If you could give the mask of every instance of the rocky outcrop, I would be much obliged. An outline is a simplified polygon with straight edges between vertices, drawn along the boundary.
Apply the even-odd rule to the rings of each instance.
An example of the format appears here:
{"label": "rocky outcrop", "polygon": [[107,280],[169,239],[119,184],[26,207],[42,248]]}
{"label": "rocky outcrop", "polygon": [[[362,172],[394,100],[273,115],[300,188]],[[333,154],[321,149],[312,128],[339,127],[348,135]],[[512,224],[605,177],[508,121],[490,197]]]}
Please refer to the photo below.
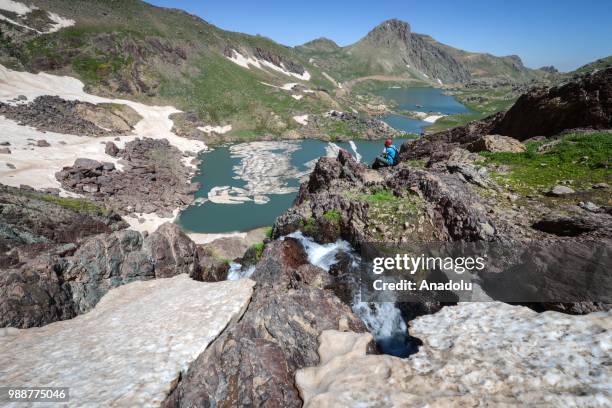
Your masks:
{"label": "rocky outcrop", "polygon": [[159,140],[145,138],[135,140],[126,144],[124,149],[117,152],[122,168],[120,172],[113,163],[104,163],[88,159],[77,159],[73,166],[64,168],[55,175],[64,188],[84,195],[93,201],[107,208],[112,208],[121,214],[138,213],[156,213],[164,217],[171,217],[174,209],[190,204],[193,200],[193,193],[198,187],[190,184],[191,171],[182,162],[183,154],[165,139]]}
{"label": "rocky outcrop", "polygon": [[38,246],[27,251],[22,248],[15,249],[10,263],[0,270],[0,326],[25,327],[41,326],[55,321],[68,319],[91,310],[109,289],[134,281],[168,277],[185,273],[197,279],[201,276],[198,252],[194,243],[175,224],[166,224],[144,239],[137,231],[127,230],[98,235],[64,245],[49,244],[45,247]]}
{"label": "rocky outcrop", "polygon": [[65,100],[57,96],[43,95],[26,104],[15,104],[0,103],[0,114],[23,125],[31,126],[41,131],[49,131],[59,133],[89,136],[126,135],[131,133],[135,125],[141,118],[133,109],[126,105],[104,104],[97,105],[86,102]]}
{"label": "rocky outcrop", "polygon": [[360,135],[360,138],[379,140],[388,137],[401,137],[403,133],[391,127],[387,124],[379,119],[360,116],[354,113],[332,110],[323,115],[309,115],[307,124],[300,129],[300,134],[307,138],[317,138],[327,140],[330,138],[330,129],[340,126],[347,129],[346,134],[341,134],[336,137],[336,140],[343,141],[347,141],[353,138],[351,135]]}
{"label": "rocky outcrop", "polygon": [[411,324],[410,333],[423,340],[423,346],[409,359],[366,354],[371,335],[324,331],[320,337],[320,364],[316,367],[299,370],[295,376],[305,407],[331,406],[338,407],[352,407],[366,404],[383,407],[424,405],[454,407],[491,405],[496,406],[597,406],[609,404],[612,400],[606,389],[611,361],[605,345],[612,341],[610,312],[578,317],[549,312],[538,314],[524,307],[485,302],[481,303],[467,303],[445,308],[436,314],[417,318]]}
{"label": "rocky outcrop", "polygon": [[304,74],[305,68],[300,64],[290,60],[282,56],[273,53],[268,50],[266,50],[258,47],[254,49],[254,54],[256,58],[266,61],[274,65],[293,73],[300,75]]}
{"label": "rocky outcrop", "polygon": [[378,173],[353,160],[347,152],[341,151],[338,158],[320,158],[308,182],[302,185],[294,206],[275,221],[274,236],[281,236],[300,229],[316,238],[319,242],[332,242],[340,238],[346,239],[358,248],[362,242],[406,242],[415,238],[415,231],[420,241],[425,242],[436,240],[491,240],[495,234],[495,230],[477,196],[472,193],[461,179],[443,172],[399,166]]}
{"label": "rocky outcrop", "polygon": [[552,136],[568,129],[584,128],[597,129],[607,129],[612,128],[612,67],[604,70],[585,76],[561,86],[550,88],[538,88],[521,96],[517,101],[494,127],[493,132],[513,137],[519,140],[524,140],[534,136]]}
{"label": "rocky outcrop", "polygon": [[[578,78],[564,85],[550,88],[537,88],[522,95],[507,112],[499,112],[480,121],[471,122],[467,125],[432,134],[416,140],[405,142],[400,149],[400,159],[405,160],[435,155],[442,155],[456,147],[462,147],[474,152],[488,149],[482,139],[494,134],[511,137],[521,142],[536,136],[553,136],[567,130],[576,129],[612,129],[612,68],[607,68]],[[511,146],[517,146],[515,141]]]}
{"label": "rocky outcrop", "polygon": [[155,274],[156,278],[168,277],[183,273],[192,276],[196,274],[199,268],[198,258],[198,250],[196,245],[181,229],[178,225],[171,223],[165,223],[145,239],[142,247],[143,251],[153,262],[155,266]]}
{"label": "rocky outcrop", "polygon": [[296,240],[286,239],[271,244],[265,251],[262,259],[252,277],[257,283],[255,293],[247,310],[239,322],[231,326],[193,363],[176,388],[164,403],[165,407],[214,406],[269,406],[300,407],[302,403],[294,382],[295,370],[317,363],[319,359],[316,352],[318,335],[326,329],[364,331],[363,323],[333,293],[325,288],[332,278],[326,272],[307,263],[306,257],[300,244]]}
{"label": "rocky outcrop", "polygon": [[26,258],[30,253],[34,254],[42,248],[73,243],[89,236],[102,233],[111,233],[127,226],[116,213],[108,212],[84,200],[79,199],[63,198],[51,193],[43,193],[28,189],[20,189],[0,184],[0,254],[1,265],[9,267],[11,255],[6,255],[12,250],[21,250]]}

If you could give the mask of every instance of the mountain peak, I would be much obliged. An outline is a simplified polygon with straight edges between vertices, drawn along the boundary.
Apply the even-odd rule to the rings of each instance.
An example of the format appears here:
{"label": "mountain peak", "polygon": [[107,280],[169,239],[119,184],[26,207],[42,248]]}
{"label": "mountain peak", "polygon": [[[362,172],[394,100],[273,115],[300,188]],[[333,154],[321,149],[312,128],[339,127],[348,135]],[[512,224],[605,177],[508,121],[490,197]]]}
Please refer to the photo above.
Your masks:
{"label": "mountain peak", "polygon": [[330,39],[323,37],[321,37],[310,41],[300,46],[302,48],[315,50],[322,51],[334,51],[340,48],[337,43]]}
{"label": "mountain peak", "polygon": [[410,25],[406,22],[396,19],[391,19],[383,22],[378,25],[367,34],[366,38],[377,43],[383,41],[387,42],[392,39],[398,39],[405,42],[409,39],[411,32]]}

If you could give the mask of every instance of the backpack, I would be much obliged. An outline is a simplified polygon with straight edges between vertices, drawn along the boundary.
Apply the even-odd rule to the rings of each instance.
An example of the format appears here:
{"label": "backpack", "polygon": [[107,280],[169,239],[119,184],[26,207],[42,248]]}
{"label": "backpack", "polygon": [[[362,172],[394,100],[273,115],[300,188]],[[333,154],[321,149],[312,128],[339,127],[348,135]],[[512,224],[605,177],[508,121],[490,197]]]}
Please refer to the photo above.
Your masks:
{"label": "backpack", "polygon": [[398,159],[399,153],[395,145],[390,145],[392,146],[387,147],[387,149],[392,149],[394,150],[394,154],[392,157],[392,161],[391,165],[394,166],[398,164]]}

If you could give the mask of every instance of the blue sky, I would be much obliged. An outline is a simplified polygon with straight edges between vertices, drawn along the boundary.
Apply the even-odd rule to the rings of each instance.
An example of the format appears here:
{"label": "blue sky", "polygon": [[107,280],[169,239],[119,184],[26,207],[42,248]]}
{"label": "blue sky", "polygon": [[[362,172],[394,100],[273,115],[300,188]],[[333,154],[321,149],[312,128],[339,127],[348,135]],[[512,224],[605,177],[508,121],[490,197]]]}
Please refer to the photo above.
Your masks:
{"label": "blue sky", "polygon": [[429,34],[439,41],[452,46],[470,51],[489,52],[496,55],[518,54],[527,66],[535,68],[551,64],[562,70],[570,70],[599,58],[612,54],[612,0],[569,1],[565,0],[442,0],[436,1],[364,0],[342,1],[304,0],[300,1],[238,0],[213,1],[191,0],[148,0],[150,4],[184,9],[223,29],[267,36],[285,45],[295,46],[318,37],[327,37],[342,45],[353,43],[382,21],[391,18],[397,18],[409,22],[414,32]]}

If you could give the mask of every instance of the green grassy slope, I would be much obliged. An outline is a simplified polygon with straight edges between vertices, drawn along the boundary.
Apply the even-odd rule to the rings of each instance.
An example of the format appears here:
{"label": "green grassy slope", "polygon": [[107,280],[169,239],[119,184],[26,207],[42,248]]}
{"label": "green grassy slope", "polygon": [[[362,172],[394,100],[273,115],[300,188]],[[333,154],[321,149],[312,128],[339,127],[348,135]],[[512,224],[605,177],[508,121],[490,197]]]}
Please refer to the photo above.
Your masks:
{"label": "green grassy slope", "polygon": [[[262,82],[279,85],[291,82],[302,83],[309,88],[332,90],[334,86],[319,70],[291,48],[280,45],[267,38],[225,31],[183,11],[159,8],[137,0],[108,1],[96,0],[33,0],[32,3],[41,8],[75,20],[77,25],[51,34],[33,36],[26,31],[22,36],[4,37],[1,44],[0,62],[13,68],[35,72],[42,71],[75,76],[82,80],[90,92],[139,100],[151,103],[172,104],[183,110],[196,113],[202,121],[212,125],[232,123],[237,133],[265,133],[278,135],[295,125],[291,116],[308,112],[319,112],[330,107],[329,101],[311,94],[299,101],[292,98],[290,92],[266,86]],[[301,81],[294,77],[268,69],[246,68],[237,65],[224,56],[226,49],[235,49],[244,54],[252,54],[258,48],[282,59],[303,66],[312,76],[310,81]]]}

